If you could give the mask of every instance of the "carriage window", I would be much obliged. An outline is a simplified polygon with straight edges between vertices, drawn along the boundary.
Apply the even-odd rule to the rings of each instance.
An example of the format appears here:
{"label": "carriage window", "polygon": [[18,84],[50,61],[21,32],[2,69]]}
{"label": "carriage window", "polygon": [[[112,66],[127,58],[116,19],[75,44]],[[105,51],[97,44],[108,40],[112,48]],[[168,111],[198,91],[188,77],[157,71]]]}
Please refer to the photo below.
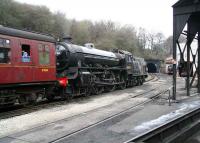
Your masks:
{"label": "carriage window", "polygon": [[48,65],[50,62],[50,50],[48,46],[43,44],[39,44],[38,51],[39,49],[39,61],[40,65]]}
{"label": "carriage window", "polygon": [[27,45],[23,44],[21,48],[22,48],[22,62],[31,62],[30,48],[30,45]]}
{"label": "carriage window", "polygon": [[11,57],[10,52],[10,40],[5,39],[1,39],[0,37],[0,63],[10,63],[10,55]]}

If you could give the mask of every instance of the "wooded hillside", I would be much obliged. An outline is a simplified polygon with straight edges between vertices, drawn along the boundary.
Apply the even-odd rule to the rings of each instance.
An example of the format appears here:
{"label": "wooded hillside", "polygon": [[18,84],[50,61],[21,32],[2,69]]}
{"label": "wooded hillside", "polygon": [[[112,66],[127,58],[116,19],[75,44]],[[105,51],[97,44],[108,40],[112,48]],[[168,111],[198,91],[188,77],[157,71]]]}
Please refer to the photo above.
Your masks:
{"label": "wooded hillside", "polygon": [[133,53],[134,55],[143,57],[147,59],[150,58],[156,59],[155,58],[163,59],[167,56],[171,54],[172,36],[166,39],[162,33],[150,33],[143,28],[137,29],[130,25],[120,25],[115,23],[111,21],[100,21],[96,22],[86,21],[77,21],[73,19],[67,19],[65,15],[59,12],[53,14],[46,6],[37,6],[25,4],[18,3],[13,0],[0,0],[0,25],[29,30],[50,34],[57,38],[61,38],[68,35],[72,37],[73,43],[82,45],[89,42],[94,43],[97,48],[102,49],[108,50],[116,48],[127,50]]}

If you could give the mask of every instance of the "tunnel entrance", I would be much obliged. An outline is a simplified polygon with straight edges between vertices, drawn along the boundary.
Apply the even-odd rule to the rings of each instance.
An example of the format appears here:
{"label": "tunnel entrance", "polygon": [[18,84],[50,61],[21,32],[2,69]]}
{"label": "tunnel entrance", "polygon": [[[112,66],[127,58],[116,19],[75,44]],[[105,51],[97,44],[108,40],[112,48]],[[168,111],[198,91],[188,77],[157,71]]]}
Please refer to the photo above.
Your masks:
{"label": "tunnel entrance", "polygon": [[157,66],[153,63],[149,63],[147,64],[148,72],[149,73],[157,73]]}

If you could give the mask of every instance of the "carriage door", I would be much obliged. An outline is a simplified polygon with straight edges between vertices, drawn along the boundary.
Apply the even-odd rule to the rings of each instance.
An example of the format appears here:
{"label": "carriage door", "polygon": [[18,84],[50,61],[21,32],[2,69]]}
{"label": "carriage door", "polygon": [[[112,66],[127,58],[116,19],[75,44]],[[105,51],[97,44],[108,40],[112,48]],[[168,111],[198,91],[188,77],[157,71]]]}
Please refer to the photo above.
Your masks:
{"label": "carriage door", "polygon": [[35,67],[34,68],[34,64],[33,51],[31,41],[27,40],[20,40],[19,59],[19,65],[20,63],[18,70],[18,77],[21,82],[33,82],[34,78],[33,80],[33,71]]}
{"label": "carriage door", "polygon": [[37,75],[36,78],[37,81],[51,81],[53,77],[54,79],[55,75],[52,76],[52,73],[56,73],[51,71],[53,69],[49,68],[51,67],[50,54],[50,48],[48,44],[45,44],[39,43],[38,48],[38,52],[37,50],[38,55],[39,69],[38,67],[35,74]]}

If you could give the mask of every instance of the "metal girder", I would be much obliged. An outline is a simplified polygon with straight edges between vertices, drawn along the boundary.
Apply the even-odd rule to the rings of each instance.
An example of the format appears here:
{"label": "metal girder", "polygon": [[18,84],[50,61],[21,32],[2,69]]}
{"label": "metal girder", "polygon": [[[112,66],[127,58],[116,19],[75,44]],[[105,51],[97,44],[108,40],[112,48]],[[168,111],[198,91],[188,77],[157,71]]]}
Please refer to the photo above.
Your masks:
{"label": "metal girder", "polygon": [[180,62],[183,62],[184,60],[184,54],[186,46],[185,44],[184,48],[182,52],[180,44],[177,40],[177,45],[179,49],[180,55]]}
{"label": "metal girder", "polygon": [[185,6],[189,5],[196,4],[200,1],[198,0],[180,0],[174,4],[173,7],[175,8],[176,7]]}
{"label": "metal girder", "polygon": [[186,14],[190,14],[195,12],[200,11],[200,4],[194,4],[192,5],[180,7],[176,7],[174,11],[174,15],[180,15],[184,14],[184,15]]}
{"label": "metal girder", "polygon": [[188,97],[190,94],[190,54],[191,46],[190,48],[191,42],[192,40],[190,36],[191,36],[190,31],[191,33],[191,27],[189,26],[191,26],[189,22],[188,24],[187,31],[188,29],[187,36],[187,43],[186,41],[187,45],[187,77],[186,81],[187,95]]}
{"label": "metal girder", "polygon": [[[186,79],[187,96],[190,96],[190,88],[192,85],[194,81],[196,75],[196,71],[195,70],[195,74],[193,74],[191,82],[190,83],[190,78],[191,72],[193,69],[193,67],[195,63],[195,59],[193,59],[197,56],[195,55],[194,55],[191,48],[191,44],[193,41],[195,37],[198,30],[198,25],[195,21],[191,15],[189,22],[188,20],[187,35],[187,43],[186,41],[187,45],[187,81]],[[190,51],[192,56],[193,56],[192,59],[192,64],[191,66],[190,57]]]}
{"label": "metal girder", "polygon": [[175,29],[174,34],[175,34],[174,37],[177,41],[178,40],[186,24],[188,20],[191,15],[192,14],[186,14],[184,15],[175,15],[173,21],[174,19],[174,28],[175,26],[174,31]]}
{"label": "metal girder", "polygon": [[[174,9],[173,25],[173,59],[175,60],[177,59],[176,55],[177,57],[176,52],[177,54],[176,46],[177,48],[176,44],[178,43],[178,38],[179,40],[180,35],[182,32],[191,14],[179,15],[175,15],[175,11]],[[175,64],[173,64],[173,97],[172,95],[173,100],[176,100],[176,81],[177,69],[177,65]]]}
{"label": "metal girder", "polygon": [[198,73],[197,71],[198,75],[198,82],[197,86],[198,90],[198,93],[200,93],[200,34],[199,36],[200,32],[199,30],[198,33],[198,64],[197,69]]}
{"label": "metal girder", "polygon": [[197,74],[197,70],[195,70],[195,72],[190,84],[190,86],[191,88],[194,81]]}
{"label": "metal girder", "polygon": [[[177,54],[176,43],[178,42],[177,37],[177,31],[176,33],[177,29],[177,26],[175,18],[176,19],[174,16],[173,20],[174,18],[173,23],[173,59],[176,60],[177,59],[176,55],[177,57],[176,52]],[[173,97],[172,95],[173,100],[176,100],[176,72],[177,74],[176,68],[176,64],[173,64]]]}
{"label": "metal girder", "polygon": [[[200,49],[200,43],[199,45],[200,40],[198,36],[198,49],[194,54],[191,49],[191,44],[196,37],[195,36],[198,31],[200,31],[200,18],[199,20],[200,14],[200,1],[198,0],[179,0],[173,7],[173,59],[175,60],[177,59],[176,55],[178,46],[180,53],[180,59],[185,62],[184,56],[184,52],[187,51],[187,78],[186,82],[187,88],[187,94],[189,97],[190,93],[190,87],[192,84],[196,75],[197,73],[198,75],[198,90],[200,93],[200,52],[199,47]],[[178,39],[187,23],[187,33],[185,34],[187,37],[186,46],[185,44],[184,48],[182,52]],[[173,99],[176,99],[176,76],[177,68],[175,63],[173,66]],[[194,75],[193,75],[191,83],[190,82],[190,76],[191,70],[190,65],[191,67],[190,58],[190,52],[192,56],[192,69],[194,66],[196,70]],[[196,62],[197,52],[198,54],[198,67],[195,62]]]}
{"label": "metal girder", "polygon": [[[191,15],[190,20],[188,23],[188,30],[186,36],[187,34],[187,50],[188,48],[187,52],[190,52],[187,55],[188,59],[187,57],[187,76],[188,74],[187,79],[187,93],[188,97],[190,95],[189,92],[190,88],[192,85],[196,76],[197,72],[197,67],[195,61],[196,61],[197,49],[195,53],[193,53],[191,48],[191,44],[196,37],[195,37],[197,32],[199,28],[198,27],[198,21],[193,15],[192,17]],[[194,65],[195,67],[195,73],[193,75],[191,82],[190,81],[190,76],[192,72]],[[190,53],[191,52],[192,58],[192,62],[191,64],[190,61]],[[191,65],[192,63],[192,68],[191,69]],[[198,50],[198,47],[197,48]]]}

